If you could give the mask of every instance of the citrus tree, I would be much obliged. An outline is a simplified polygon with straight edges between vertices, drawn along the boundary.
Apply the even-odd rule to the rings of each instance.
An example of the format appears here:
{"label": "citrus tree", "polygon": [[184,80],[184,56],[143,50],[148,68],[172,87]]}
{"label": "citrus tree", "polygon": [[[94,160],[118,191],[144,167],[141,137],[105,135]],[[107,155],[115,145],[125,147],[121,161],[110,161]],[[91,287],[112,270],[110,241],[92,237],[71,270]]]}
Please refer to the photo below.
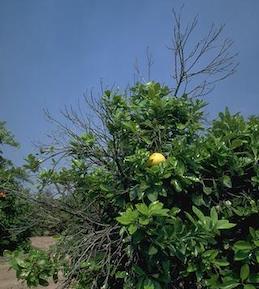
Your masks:
{"label": "citrus tree", "polygon": [[25,195],[25,192],[21,184],[25,177],[25,173],[23,169],[15,166],[11,161],[5,158],[2,149],[4,145],[7,145],[17,147],[18,143],[14,139],[10,132],[5,127],[5,123],[0,121],[0,256],[5,249],[13,249],[22,244],[26,241],[30,233],[30,226],[28,226],[28,219],[26,219],[26,215],[28,215],[29,203],[24,198],[20,198],[21,195]]}
{"label": "citrus tree", "polygon": [[[38,170],[40,188],[51,189],[56,196],[54,201],[44,203],[45,211],[61,220],[65,217],[64,229],[60,235],[56,248],[48,261],[55,270],[40,276],[46,279],[59,269],[64,271],[64,287],[72,285],[76,288],[116,288],[161,289],[170,288],[253,289],[259,287],[259,236],[258,215],[259,203],[258,196],[259,174],[259,118],[255,116],[246,119],[240,114],[231,115],[227,108],[209,126],[204,120],[203,110],[206,104],[202,100],[185,96],[175,97],[169,88],[154,82],[135,84],[126,95],[116,91],[105,90],[97,111],[102,121],[96,126],[82,126],[82,133],[73,131],[63,125],[69,140],[62,148],[61,143],[56,147],[43,148],[41,163],[33,156],[27,164]],[[41,170],[39,163],[44,164],[44,154],[46,159],[52,158],[55,168]],[[21,278],[28,279],[28,266],[22,264],[19,268]],[[70,118],[74,123],[82,121],[71,113]]]}
{"label": "citrus tree", "polygon": [[218,46],[223,27],[212,26],[207,35],[192,47],[188,46],[193,31],[197,24],[197,18],[184,28],[180,17],[175,14],[172,49],[175,62],[173,77],[175,84],[173,89],[156,82],[138,82],[124,92],[117,90],[104,90],[100,99],[86,98],[87,115],[66,110],[64,114],[72,123],[72,127],[54,119],[63,133],[53,135],[53,145],[40,148],[40,157],[29,155],[27,167],[38,174],[38,188],[41,196],[47,191],[50,197],[34,197],[33,203],[41,206],[40,215],[43,220],[51,220],[57,224],[62,224],[56,246],[50,253],[32,251],[29,255],[17,252],[9,255],[19,278],[27,281],[29,286],[46,285],[50,276],[57,280],[57,271],[63,271],[62,284],[64,288],[141,289],[177,289],[181,288],[208,289],[254,289],[259,287],[259,228],[258,224],[259,148],[259,116],[245,118],[240,114],[231,114],[227,109],[209,124],[204,115],[205,102],[197,97],[208,93],[216,82],[232,74],[235,69],[234,56],[228,51],[233,42],[225,40]]}

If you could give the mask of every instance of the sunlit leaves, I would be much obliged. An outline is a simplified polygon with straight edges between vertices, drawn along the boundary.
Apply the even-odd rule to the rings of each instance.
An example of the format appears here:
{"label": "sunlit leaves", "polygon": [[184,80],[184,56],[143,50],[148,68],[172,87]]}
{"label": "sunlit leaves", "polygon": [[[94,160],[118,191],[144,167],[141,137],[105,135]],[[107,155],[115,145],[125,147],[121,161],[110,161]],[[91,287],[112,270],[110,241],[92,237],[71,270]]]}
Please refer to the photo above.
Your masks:
{"label": "sunlit leaves", "polygon": [[163,208],[163,204],[159,202],[154,202],[147,206],[146,204],[142,203],[136,204],[136,209],[129,208],[118,217],[117,216],[116,220],[123,225],[129,225],[128,230],[129,228],[129,233],[132,234],[136,232],[138,224],[145,226],[149,224],[153,217],[166,217],[170,215],[168,215],[169,209],[165,209]]}

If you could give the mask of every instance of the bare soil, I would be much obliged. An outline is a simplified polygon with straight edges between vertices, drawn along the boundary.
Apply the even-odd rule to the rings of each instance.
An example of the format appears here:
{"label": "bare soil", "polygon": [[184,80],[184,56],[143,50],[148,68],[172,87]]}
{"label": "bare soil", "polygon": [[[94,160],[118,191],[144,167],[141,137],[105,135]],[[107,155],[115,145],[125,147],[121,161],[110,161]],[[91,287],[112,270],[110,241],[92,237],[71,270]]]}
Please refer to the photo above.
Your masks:
{"label": "bare soil", "polygon": [[[6,258],[0,257],[0,289],[28,289],[28,287],[17,280],[15,275],[15,271],[9,269],[9,266],[5,259]],[[34,247],[42,249],[46,249],[50,246],[54,244],[55,240],[51,237],[42,236],[44,237],[35,237],[31,238],[32,244]],[[51,284],[47,287],[43,287],[41,286],[36,288],[41,289],[45,288],[48,289],[55,289],[57,288],[57,284]]]}

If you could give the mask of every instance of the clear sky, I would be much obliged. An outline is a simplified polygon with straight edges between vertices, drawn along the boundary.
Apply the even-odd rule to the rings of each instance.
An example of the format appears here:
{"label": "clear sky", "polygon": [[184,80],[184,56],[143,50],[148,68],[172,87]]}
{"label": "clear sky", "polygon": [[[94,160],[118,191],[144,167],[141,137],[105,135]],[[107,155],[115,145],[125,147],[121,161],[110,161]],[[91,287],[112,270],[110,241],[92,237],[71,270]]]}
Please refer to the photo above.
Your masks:
{"label": "clear sky", "polygon": [[172,8],[178,9],[184,2],[184,17],[189,20],[198,13],[200,18],[200,25],[195,35],[198,39],[208,28],[211,23],[226,24],[225,35],[235,41],[235,48],[239,53],[238,60],[240,64],[238,71],[235,75],[220,84],[206,99],[211,104],[206,108],[212,118],[227,105],[233,113],[239,111],[246,115],[259,113],[259,78],[258,74],[259,60],[259,0],[253,0],[148,0],[0,0],[0,120],[7,120],[8,127],[15,135],[22,148],[18,151],[8,151],[8,157],[20,164],[26,154],[33,149],[33,142],[46,141],[46,135],[54,127],[45,120],[43,109],[48,109],[56,118],[60,119],[60,111],[66,105],[76,105],[86,89],[98,88],[100,79],[107,85],[115,84],[122,88],[133,82],[134,64],[137,58],[141,69],[145,74],[145,53],[148,45],[154,59],[151,78],[173,85],[170,75],[172,64],[170,53],[166,47],[170,42],[172,31]]}

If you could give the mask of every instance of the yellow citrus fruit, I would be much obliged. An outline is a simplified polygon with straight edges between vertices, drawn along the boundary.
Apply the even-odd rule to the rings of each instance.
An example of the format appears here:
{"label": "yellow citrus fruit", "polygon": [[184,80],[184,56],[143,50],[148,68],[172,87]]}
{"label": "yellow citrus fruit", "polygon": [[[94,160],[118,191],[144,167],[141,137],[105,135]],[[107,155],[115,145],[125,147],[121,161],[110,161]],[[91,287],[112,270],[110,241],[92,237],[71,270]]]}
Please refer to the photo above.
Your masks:
{"label": "yellow citrus fruit", "polygon": [[159,153],[154,153],[152,154],[151,154],[148,160],[148,165],[152,166],[157,165],[160,163],[165,161],[166,160],[163,154]]}

